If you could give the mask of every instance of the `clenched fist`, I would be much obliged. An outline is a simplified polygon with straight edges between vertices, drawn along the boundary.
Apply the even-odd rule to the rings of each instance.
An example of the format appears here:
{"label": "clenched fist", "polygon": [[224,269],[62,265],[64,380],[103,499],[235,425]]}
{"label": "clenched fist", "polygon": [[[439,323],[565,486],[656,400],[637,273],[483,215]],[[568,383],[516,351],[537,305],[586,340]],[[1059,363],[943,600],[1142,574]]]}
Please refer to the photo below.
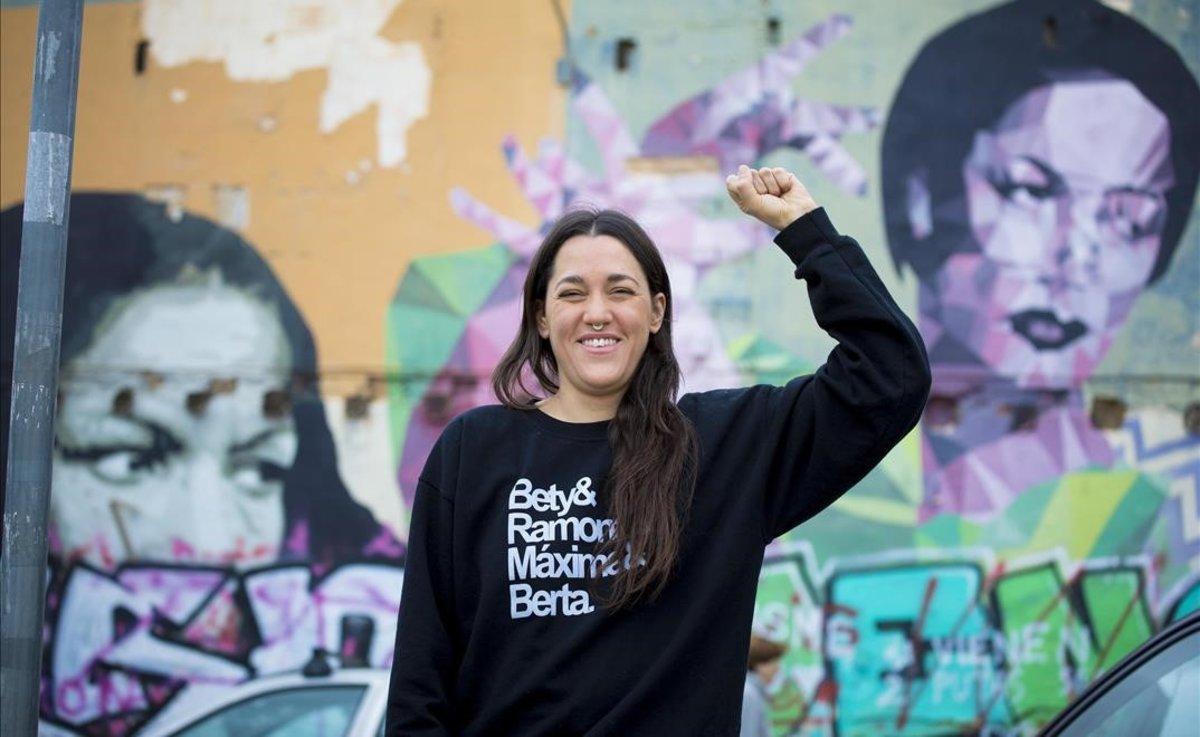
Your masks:
{"label": "clenched fist", "polygon": [[743,212],[778,230],[782,230],[795,220],[818,207],[810,194],[801,182],[790,172],[780,167],[753,169],[743,164],[739,167],[738,172],[727,177],[726,184],[729,195]]}

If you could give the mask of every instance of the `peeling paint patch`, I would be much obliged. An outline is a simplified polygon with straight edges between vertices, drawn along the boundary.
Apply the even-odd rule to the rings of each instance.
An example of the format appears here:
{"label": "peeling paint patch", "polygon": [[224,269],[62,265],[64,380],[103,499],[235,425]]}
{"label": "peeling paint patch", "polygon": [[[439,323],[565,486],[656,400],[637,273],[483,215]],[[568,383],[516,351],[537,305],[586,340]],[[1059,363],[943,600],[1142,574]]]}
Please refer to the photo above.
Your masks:
{"label": "peeling paint patch", "polygon": [[71,137],[62,134],[40,131],[30,131],[27,152],[27,177],[26,190],[28,194],[22,216],[25,222],[48,223],[61,226],[64,218],[71,150]]}
{"label": "peeling paint patch", "polygon": [[183,216],[183,206],[186,195],[186,186],[179,184],[158,184],[147,186],[142,193],[147,199],[164,204],[169,221],[177,223],[181,221]]}
{"label": "peeling paint patch", "polygon": [[246,188],[240,185],[216,184],[213,189],[217,218],[220,223],[235,230],[244,231],[249,226],[250,212],[250,202],[249,193]]}
{"label": "peeling paint patch", "polygon": [[54,31],[50,31],[39,37],[37,54],[40,61],[40,80],[48,84],[56,75],[57,59],[61,43],[61,33]]}
{"label": "peeling paint patch", "polygon": [[379,34],[401,0],[283,0],[267,3],[232,0],[145,0],[141,22],[157,62],[167,68],[200,61],[223,62],[230,78],[236,81],[282,81],[303,70],[327,69],[329,81],[320,101],[319,126],[323,134],[335,131],[342,123],[375,106],[377,110],[377,160],[382,167],[395,167],[405,159],[407,128],[428,114],[432,74],[418,43],[392,43]]}

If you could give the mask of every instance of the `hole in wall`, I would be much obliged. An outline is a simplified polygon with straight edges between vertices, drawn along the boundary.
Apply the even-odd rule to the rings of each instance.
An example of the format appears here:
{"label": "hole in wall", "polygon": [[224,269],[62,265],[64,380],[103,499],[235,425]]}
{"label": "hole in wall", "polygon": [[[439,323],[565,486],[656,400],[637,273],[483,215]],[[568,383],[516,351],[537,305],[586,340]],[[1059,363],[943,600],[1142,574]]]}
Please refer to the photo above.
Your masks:
{"label": "hole in wall", "polygon": [[617,71],[622,72],[626,71],[632,62],[632,58],[637,48],[637,44],[635,40],[631,38],[625,37],[617,40],[615,61]]}
{"label": "hole in wall", "polygon": [[767,42],[774,47],[780,43],[781,33],[781,20],[776,16],[771,16],[767,18]]}
{"label": "hole in wall", "polygon": [[1119,429],[1123,426],[1127,407],[1123,401],[1116,397],[1096,396],[1092,402],[1090,417],[1093,426],[1098,429],[1105,430],[1114,430]]}
{"label": "hole in wall", "polygon": [[134,69],[135,75],[140,75],[144,74],[146,68],[149,45],[149,40],[143,39],[137,42],[135,49]]}

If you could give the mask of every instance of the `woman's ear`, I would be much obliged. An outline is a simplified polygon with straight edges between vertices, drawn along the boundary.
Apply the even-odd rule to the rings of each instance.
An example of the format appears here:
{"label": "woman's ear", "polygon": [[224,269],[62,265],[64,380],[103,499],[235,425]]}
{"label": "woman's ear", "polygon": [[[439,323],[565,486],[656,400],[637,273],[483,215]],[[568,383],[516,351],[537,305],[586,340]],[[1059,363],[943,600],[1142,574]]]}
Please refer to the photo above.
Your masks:
{"label": "woman's ear", "polygon": [[665,294],[660,292],[654,295],[652,302],[652,315],[650,323],[650,332],[655,335],[660,329],[665,316],[665,312],[667,301]]}
{"label": "woman's ear", "polygon": [[545,304],[543,300],[534,301],[536,321],[539,334],[543,339],[549,339],[549,330],[548,321],[545,314]]}

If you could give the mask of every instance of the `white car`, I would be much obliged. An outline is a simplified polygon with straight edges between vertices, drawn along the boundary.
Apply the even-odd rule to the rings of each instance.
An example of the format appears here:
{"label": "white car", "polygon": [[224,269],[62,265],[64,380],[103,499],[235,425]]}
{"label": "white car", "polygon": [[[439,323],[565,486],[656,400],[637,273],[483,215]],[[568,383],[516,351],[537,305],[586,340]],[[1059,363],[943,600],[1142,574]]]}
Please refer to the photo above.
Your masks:
{"label": "white car", "polygon": [[[382,737],[389,676],[388,670],[360,668],[333,669],[324,675],[305,675],[303,671],[256,678],[234,687],[191,684],[174,696],[152,719],[134,731],[137,737]],[[43,722],[38,730],[41,737],[72,734]]]}
{"label": "white car", "polygon": [[299,672],[254,679],[234,689],[193,684],[176,696],[149,722],[137,731],[138,737],[371,737],[382,736],[389,676],[387,670],[341,669],[324,676],[306,676]]}

